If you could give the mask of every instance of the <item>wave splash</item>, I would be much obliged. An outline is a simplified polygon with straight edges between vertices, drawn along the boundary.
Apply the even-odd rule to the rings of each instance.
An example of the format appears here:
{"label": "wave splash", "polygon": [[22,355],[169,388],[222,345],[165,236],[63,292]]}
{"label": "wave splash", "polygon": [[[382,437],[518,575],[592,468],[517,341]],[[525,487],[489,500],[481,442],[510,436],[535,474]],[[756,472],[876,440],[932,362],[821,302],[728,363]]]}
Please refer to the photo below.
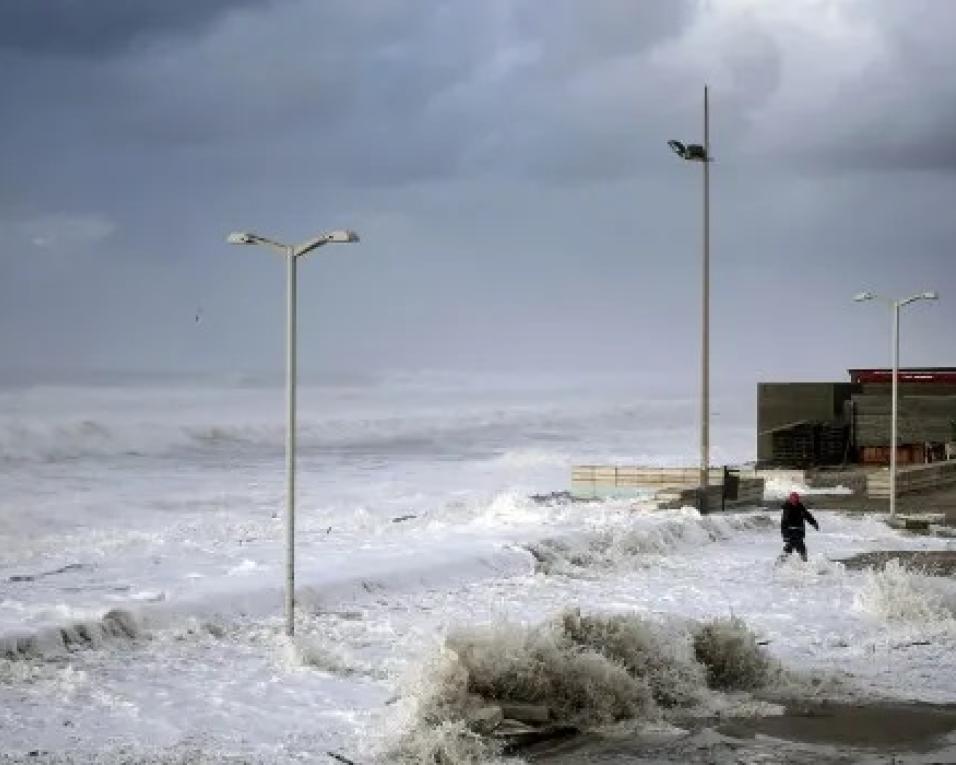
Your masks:
{"label": "wave splash", "polygon": [[429,663],[406,700],[404,730],[385,757],[394,762],[478,763],[492,761],[502,753],[501,739],[494,736],[508,720],[509,709],[530,705],[545,712],[547,723],[584,729],[627,720],[657,721],[672,711],[687,711],[702,706],[712,694],[731,691],[754,691],[766,686],[779,670],[741,619],[731,618],[703,622],[657,623],[635,615],[582,615],[579,610],[568,610],[541,625],[527,627],[513,624],[459,630],[450,634],[438,656]]}
{"label": "wave splash", "polygon": [[535,560],[536,571],[544,574],[574,576],[586,575],[589,569],[602,570],[620,568],[648,555],[664,555],[680,549],[687,549],[726,540],[741,531],[762,528],[773,524],[773,520],[764,514],[737,514],[725,516],[706,516],[691,508],[645,516],[646,523],[561,537],[548,538],[526,546]]}
{"label": "wave splash", "polygon": [[889,560],[882,569],[865,571],[863,586],[856,595],[854,605],[859,611],[891,624],[899,626],[934,626],[956,630],[956,587],[950,579],[926,575],[910,569],[895,560]]}
{"label": "wave splash", "polygon": [[17,660],[47,658],[58,656],[81,647],[100,647],[107,641],[119,639],[134,639],[142,633],[142,626],[136,616],[124,609],[113,609],[98,619],[76,621],[59,627],[51,627],[34,634],[14,635],[0,637],[0,658],[8,660]]}

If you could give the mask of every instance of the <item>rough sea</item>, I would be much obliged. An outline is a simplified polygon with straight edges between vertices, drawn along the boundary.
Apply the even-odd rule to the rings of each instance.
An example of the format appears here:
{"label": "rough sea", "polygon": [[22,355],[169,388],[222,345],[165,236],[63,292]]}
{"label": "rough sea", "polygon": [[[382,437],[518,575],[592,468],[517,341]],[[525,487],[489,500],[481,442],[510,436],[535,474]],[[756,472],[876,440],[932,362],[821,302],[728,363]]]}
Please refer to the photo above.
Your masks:
{"label": "rough sea", "polygon": [[[774,564],[780,547],[776,507],[789,486],[770,485],[764,507],[702,517],[694,508],[657,512],[646,502],[571,503],[530,498],[567,489],[573,463],[695,464],[697,401],[663,392],[649,397],[624,380],[418,373],[300,387],[297,519],[297,633],[291,641],[283,634],[284,404],[282,388],[249,380],[101,380],[84,384],[8,384],[0,388],[0,762],[521,762],[467,724],[482,692],[535,700],[581,729],[627,742],[617,749],[593,745],[570,755],[534,754],[541,762],[843,761],[840,747],[817,751],[759,739],[749,755],[730,745],[719,760],[721,732],[698,721],[780,715],[787,705],[824,701],[956,703],[956,583],[892,565],[876,571],[848,571],[839,559],[872,550],[953,550],[953,537],[903,535],[869,514],[817,513],[822,532],[809,535],[810,561]],[[715,400],[713,463],[730,464],[754,458],[752,401]]]}

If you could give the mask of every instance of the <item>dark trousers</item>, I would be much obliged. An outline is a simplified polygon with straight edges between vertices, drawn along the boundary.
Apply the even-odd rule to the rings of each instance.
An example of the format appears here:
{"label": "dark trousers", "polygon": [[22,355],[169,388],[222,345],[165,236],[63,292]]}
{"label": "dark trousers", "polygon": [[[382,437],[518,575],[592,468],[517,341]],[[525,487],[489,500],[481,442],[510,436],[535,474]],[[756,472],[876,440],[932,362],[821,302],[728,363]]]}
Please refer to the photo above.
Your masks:
{"label": "dark trousers", "polygon": [[787,529],[784,533],[784,546],[783,550],[784,554],[788,555],[795,551],[798,553],[803,561],[807,561],[807,550],[804,542],[805,532],[799,529]]}

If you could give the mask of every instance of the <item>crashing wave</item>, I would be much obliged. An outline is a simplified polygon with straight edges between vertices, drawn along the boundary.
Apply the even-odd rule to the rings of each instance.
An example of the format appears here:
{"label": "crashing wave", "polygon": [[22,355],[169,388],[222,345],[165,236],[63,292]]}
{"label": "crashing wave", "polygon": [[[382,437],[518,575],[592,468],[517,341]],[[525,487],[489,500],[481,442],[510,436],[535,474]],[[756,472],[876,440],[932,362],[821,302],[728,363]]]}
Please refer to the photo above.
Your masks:
{"label": "crashing wave", "polygon": [[141,634],[141,626],[138,619],[130,612],[122,609],[116,609],[106,612],[101,619],[77,621],[58,627],[51,627],[32,634],[0,636],[0,657],[11,660],[30,659],[54,656],[83,647],[98,647],[111,640],[133,639]]}
{"label": "crashing wave", "polygon": [[932,625],[956,627],[956,587],[950,579],[925,575],[907,568],[895,560],[889,560],[882,569],[869,570],[864,573],[863,586],[856,595],[854,605],[859,611],[891,624],[902,625]]}
{"label": "crashing wave", "polygon": [[502,752],[501,733],[514,710],[536,710],[542,723],[586,729],[626,720],[658,720],[672,712],[685,712],[703,704],[710,694],[732,691],[755,691],[766,686],[778,669],[743,622],[733,617],[704,623],[660,624],[635,615],[584,615],[572,609],[543,624],[529,627],[509,624],[451,632],[442,650],[426,667],[405,704],[406,730],[390,748],[387,759],[408,763],[434,762],[468,764],[488,761]]}
{"label": "crashing wave", "polygon": [[643,518],[644,522],[563,537],[551,537],[526,546],[536,561],[536,569],[539,573],[578,576],[586,574],[588,569],[611,569],[626,565],[649,555],[664,555],[680,549],[687,549],[728,539],[735,533],[749,529],[762,528],[774,522],[768,516],[759,514],[702,515],[696,510],[686,508],[681,510],[656,512]]}

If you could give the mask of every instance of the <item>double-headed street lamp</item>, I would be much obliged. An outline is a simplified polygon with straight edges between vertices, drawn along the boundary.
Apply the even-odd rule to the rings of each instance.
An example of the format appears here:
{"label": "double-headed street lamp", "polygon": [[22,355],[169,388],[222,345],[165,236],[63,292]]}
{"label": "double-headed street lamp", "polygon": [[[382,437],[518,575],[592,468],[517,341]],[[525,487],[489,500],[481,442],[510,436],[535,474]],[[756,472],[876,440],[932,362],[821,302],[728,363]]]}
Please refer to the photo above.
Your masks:
{"label": "double-headed street lamp", "polygon": [[326,244],[359,242],[359,237],[355,232],[347,230],[335,230],[316,237],[297,245],[283,244],[252,233],[238,232],[231,233],[227,238],[227,243],[241,245],[259,245],[271,247],[278,251],[285,257],[287,265],[287,389],[286,478],[286,579],[285,602],[286,632],[290,636],[294,634],[294,559],[296,411],[296,272],[297,260],[317,248]]}
{"label": "double-headed street lamp", "polygon": [[705,85],[704,90],[703,116],[704,144],[688,144],[675,140],[668,141],[668,146],[683,160],[701,162],[703,169],[703,210],[702,305],[701,369],[700,442],[699,508],[704,513],[707,509],[707,499],[709,460],[709,251],[710,247],[709,202],[709,165],[712,160],[709,149],[709,122],[708,89]]}
{"label": "double-headed street lamp", "polygon": [[899,335],[899,313],[901,307],[920,300],[935,300],[939,298],[936,292],[928,291],[902,299],[893,299],[867,292],[858,293],[854,298],[857,303],[875,299],[886,303],[892,307],[892,364],[891,409],[890,462],[890,485],[889,508],[890,518],[895,517],[896,507],[896,483],[898,439],[897,434],[898,402]]}

